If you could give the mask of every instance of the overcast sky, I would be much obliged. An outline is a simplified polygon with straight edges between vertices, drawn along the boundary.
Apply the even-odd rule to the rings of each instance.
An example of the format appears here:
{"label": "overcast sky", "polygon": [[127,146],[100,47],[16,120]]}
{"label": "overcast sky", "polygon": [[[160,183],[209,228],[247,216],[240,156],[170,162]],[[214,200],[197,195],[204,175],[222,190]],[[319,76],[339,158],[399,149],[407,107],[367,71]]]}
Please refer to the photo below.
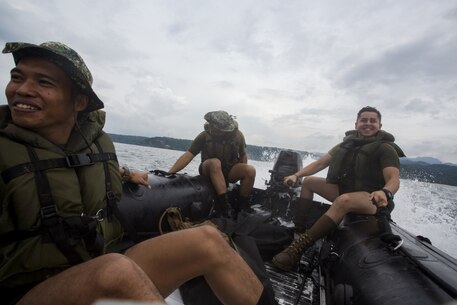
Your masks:
{"label": "overcast sky", "polygon": [[[401,0],[336,0],[330,1],[290,0],[181,0],[145,1],[87,0],[70,1],[60,0],[0,0],[0,42],[21,41],[36,43],[53,40],[65,43],[80,53],[94,76],[94,89],[105,104],[105,110],[108,114],[105,130],[111,133],[147,136],[167,136],[192,140],[202,129],[205,112],[223,109],[236,116],[248,144],[288,148],[313,152],[326,152],[341,140],[346,130],[353,129],[357,110],[366,105],[377,107],[383,114],[383,129],[395,135],[396,141],[409,157],[424,156],[436,157],[445,162],[457,162],[457,0]],[[5,88],[13,62],[11,55],[1,55],[0,60],[0,85]]]}

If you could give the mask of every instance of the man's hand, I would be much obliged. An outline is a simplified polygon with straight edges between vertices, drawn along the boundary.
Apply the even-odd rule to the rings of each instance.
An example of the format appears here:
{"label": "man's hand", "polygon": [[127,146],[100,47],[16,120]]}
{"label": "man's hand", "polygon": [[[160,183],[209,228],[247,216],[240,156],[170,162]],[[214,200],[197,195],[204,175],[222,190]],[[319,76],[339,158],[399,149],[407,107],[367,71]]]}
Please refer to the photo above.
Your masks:
{"label": "man's hand", "polygon": [[133,183],[134,183],[145,186],[146,188],[151,189],[151,186],[148,181],[148,174],[147,172],[139,171],[133,171],[130,173],[129,180]]}
{"label": "man's hand", "polygon": [[137,184],[142,185],[151,190],[151,186],[148,181],[148,174],[147,172],[139,171],[131,171],[126,167],[121,167],[119,168],[122,179],[123,182],[128,181]]}
{"label": "man's hand", "polygon": [[284,185],[288,186],[292,186],[296,184],[298,177],[298,176],[294,174],[289,176],[284,177],[283,181]]}
{"label": "man's hand", "polygon": [[370,194],[369,198],[377,207],[381,207],[389,205],[388,204],[386,194],[381,190],[377,190],[379,191],[375,191]]}

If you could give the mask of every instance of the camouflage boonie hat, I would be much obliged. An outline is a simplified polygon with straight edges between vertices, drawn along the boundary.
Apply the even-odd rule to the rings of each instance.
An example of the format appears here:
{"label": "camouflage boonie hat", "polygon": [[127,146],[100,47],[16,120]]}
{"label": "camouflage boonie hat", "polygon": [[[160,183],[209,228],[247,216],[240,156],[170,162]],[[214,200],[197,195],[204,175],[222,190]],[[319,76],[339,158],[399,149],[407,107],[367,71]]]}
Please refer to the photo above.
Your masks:
{"label": "camouflage boonie hat", "polygon": [[82,91],[85,94],[89,95],[89,102],[87,107],[83,112],[89,112],[103,108],[104,104],[95,93],[92,88],[93,78],[88,68],[78,53],[69,47],[62,43],[56,42],[45,42],[39,45],[21,42],[7,42],[2,52],[3,53],[12,53],[16,66],[22,58],[28,56],[35,56],[44,57],[60,67],[74,82]]}
{"label": "camouflage boonie hat", "polygon": [[235,121],[233,116],[228,114],[226,111],[219,110],[221,111],[215,111],[209,112],[205,114],[204,119],[213,127],[223,132],[230,132],[236,129],[238,126],[237,122]]}

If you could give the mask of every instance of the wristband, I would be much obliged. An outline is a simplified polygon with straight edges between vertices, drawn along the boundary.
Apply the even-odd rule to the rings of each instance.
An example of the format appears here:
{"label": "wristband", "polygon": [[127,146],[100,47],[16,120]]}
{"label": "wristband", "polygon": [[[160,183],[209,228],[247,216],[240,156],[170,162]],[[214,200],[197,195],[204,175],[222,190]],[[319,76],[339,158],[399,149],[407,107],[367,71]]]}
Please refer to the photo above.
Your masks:
{"label": "wristband", "polygon": [[390,201],[394,199],[394,196],[390,190],[383,188],[382,190],[385,194],[388,202],[389,201]]}
{"label": "wristband", "polygon": [[130,170],[129,168],[125,166],[125,168],[123,165],[122,170],[123,168],[124,172],[121,178],[122,178],[122,183],[124,183],[130,180]]}

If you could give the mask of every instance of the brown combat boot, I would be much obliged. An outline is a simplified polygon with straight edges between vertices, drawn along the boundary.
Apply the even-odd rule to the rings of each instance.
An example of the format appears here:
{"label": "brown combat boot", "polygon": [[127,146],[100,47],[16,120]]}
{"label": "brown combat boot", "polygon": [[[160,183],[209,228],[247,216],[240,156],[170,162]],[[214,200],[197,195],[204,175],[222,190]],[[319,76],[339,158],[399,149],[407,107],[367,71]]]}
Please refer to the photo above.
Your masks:
{"label": "brown combat boot", "polygon": [[304,250],[312,245],[313,241],[310,235],[306,232],[301,234],[297,240],[296,240],[284,250],[278,254],[273,257],[272,262],[276,267],[284,271],[289,271],[295,268],[301,257]]}
{"label": "brown combat boot", "polygon": [[319,218],[311,228],[304,233],[300,235],[298,239],[293,242],[293,243],[280,253],[275,256],[272,261],[275,266],[285,271],[290,271],[296,266],[299,261],[304,250],[309,247],[317,240],[327,235],[330,231],[334,229],[337,225],[331,218],[324,214]]}

